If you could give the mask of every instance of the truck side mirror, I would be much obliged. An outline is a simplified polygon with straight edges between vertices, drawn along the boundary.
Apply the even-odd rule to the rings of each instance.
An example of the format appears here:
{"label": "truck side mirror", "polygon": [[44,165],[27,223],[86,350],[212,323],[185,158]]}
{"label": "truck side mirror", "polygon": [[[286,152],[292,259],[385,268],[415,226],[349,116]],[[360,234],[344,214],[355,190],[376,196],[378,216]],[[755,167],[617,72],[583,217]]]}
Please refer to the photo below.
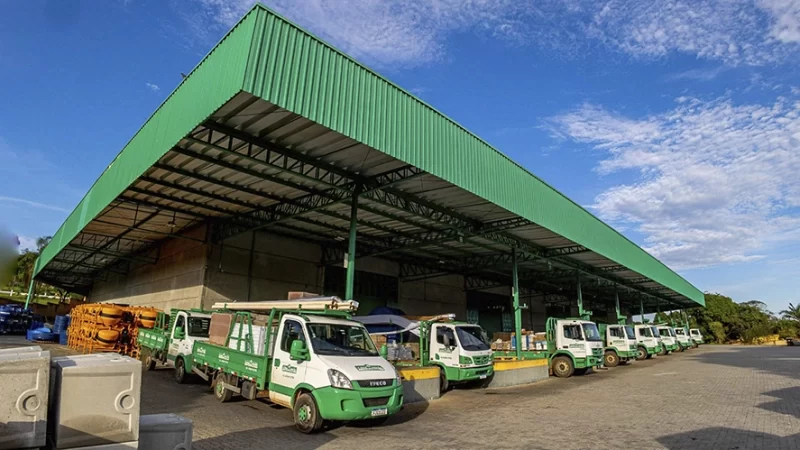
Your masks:
{"label": "truck side mirror", "polygon": [[298,339],[292,342],[290,350],[290,359],[299,361],[308,360],[309,358],[309,352],[304,341]]}
{"label": "truck side mirror", "polygon": [[379,352],[380,356],[385,359],[388,359],[388,348],[386,344],[384,344],[380,347]]}
{"label": "truck side mirror", "polygon": [[185,333],[183,327],[175,327],[174,332],[173,334],[175,339],[181,339],[185,338]]}

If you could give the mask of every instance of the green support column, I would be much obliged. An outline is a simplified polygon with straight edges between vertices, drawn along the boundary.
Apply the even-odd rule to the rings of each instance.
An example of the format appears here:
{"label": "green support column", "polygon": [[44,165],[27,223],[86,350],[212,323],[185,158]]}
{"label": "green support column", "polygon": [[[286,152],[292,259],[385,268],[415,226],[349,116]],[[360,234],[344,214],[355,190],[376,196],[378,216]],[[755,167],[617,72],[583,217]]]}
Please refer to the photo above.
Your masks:
{"label": "green support column", "polygon": [[640,296],[640,317],[642,324],[646,323],[644,316],[643,300]]}
{"label": "green support column", "polygon": [[618,293],[615,290],[614,298],[615,296],[615,305],[616,319],[618,324],[624,324],[622,315],[621,314],[619,299]]}
{"label": "green support column", "polygon": [[584,317],[585,313],[583,306],[582,290],[580,274],[577,277],[577,298],[578,314],[581,319],[588,320],[588,318]]}
{"label": "green support column", "polygon": [[26,299],[25,308],[26,310],[29,306],[29,305],[35,294],[35,281],[32,275],[31,279]]}
{"label": "green support column", "polygon": [[522,340],[521,335],[522,331],[521,324],[521,310],[520,303],[518,271],[516,249],[512,247],[512,260],[513,270],[512,274],[513,284],[512,291],[515,328],[515,338],[516,356],[517,360],[521,360],[522,344]]}
{"label": "green support column", "polygon": [[347,258],[346,277],[345,300],[353,300],[354,292],[355,263],[356,251],[357,224],[358,200],[361,190],[361,185],[357,185],[353,197],[351,205],[351,210]]}

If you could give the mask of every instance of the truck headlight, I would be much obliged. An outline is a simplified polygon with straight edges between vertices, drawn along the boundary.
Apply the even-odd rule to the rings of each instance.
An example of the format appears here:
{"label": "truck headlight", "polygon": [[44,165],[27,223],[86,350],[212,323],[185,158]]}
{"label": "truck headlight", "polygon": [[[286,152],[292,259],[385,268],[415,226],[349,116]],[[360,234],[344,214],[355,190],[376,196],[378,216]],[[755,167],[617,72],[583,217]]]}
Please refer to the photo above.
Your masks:
{"label": "truck headlight", "polygon": [[397,386],[401,386],[402,384],[402,380],[400,372],[395,367],[394,371],[395,370]]}
{"label": "truck headlight", "polygon": [[464,365],[469,365],[473,363],[473,361],[471,357],[461,356],[459,356],[459,364]]}
{"label": "truck headlight", "polygon": [[331,385],[335,388],[352,389],[352,384],[348,377],[339,371],[334,369],[329,369],[328,374]]}

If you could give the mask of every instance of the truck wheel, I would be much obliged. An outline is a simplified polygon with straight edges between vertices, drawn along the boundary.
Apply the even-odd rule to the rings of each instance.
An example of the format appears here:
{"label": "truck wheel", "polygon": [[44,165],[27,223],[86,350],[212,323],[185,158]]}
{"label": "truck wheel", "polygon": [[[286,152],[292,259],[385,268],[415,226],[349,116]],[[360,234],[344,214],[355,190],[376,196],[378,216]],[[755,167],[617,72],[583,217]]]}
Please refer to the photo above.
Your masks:
{"label": "truck wheel", "polygon": [[637,347],[637,351],[636,360],[644,360],[648,358],[648,353],[645,347]]}
{"label": "truck wheel", "polygon": [[185,365],[183,358],[177,357],[175,363],[175,368],[174,373],[175,381],[180,384],[184,384],[187,380],[187,377]]}
{"label": "truck wheel", "polygon": [[294,410],[293,410],[295,426],[300,431],[307,434],[312,433],[320,429],[323,423],[323,420],[320,416],[316,403],[311,395],[307,393],[302,393],[297,399],[294,405]]}
{"label": "truck wheel", "polygon": [[563,356],[559,356],[552,359],[552,367],[553,373],[556,377],[565,378],[572,376],[575,370],[572,361],[569,357]]}
{"label": "truck wheel", "polygon": [[658,353],[657,352],[658,356],[663,356],[667,355],[667,350],[664,344],[662,343],[660,347],[660,349]]}
{"label": "truck wheel", "polygon": [[443,394],[448,391],[451,387],[449,382],[446,377],[444,370],[440,369],[440,394]]}
{"label": "truck wheel", "polygon": [[156,365],[156,361],[152,358],[151,354],[148,353],[145,359],[144,366],[145,364],[145,370],[150,371],[154,370]]}
{"label": "truck wheel", "polygon": [[224,373],[219,373],[215,379],[213,388],[215,397],[222,403],[228,402],[232,398],[233,392],[228,389],[224,387],[223,383],[227,378]]}
{"label": "truck wheel", "polygon": [[684,352],[685,350],[684,346],[681,344],[679,344],[678,349],[679,352]]}
{"label": "truck wheel", "polygon": [[692,348],[697,348],[699,346],[696,342],[692,342]]}
{"label": "truck wheel", "polygon": [[605,352],[604,362],[605,366],[610,367],[616,367],[620,362],[618,355],[613,351],[610,350]]}

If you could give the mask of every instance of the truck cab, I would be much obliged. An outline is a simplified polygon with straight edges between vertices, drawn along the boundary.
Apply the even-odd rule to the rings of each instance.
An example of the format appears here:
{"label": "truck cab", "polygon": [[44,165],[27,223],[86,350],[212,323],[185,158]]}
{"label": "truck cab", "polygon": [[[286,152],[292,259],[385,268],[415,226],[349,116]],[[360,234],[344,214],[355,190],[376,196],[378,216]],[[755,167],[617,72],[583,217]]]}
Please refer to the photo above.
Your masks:
{"label": "truck cab", "polygon": [[704,339],[699,329],[690,329],[690,338],[698,345],[704,344]]}
{"label": "truck cab", "polygon": [[692,347],[693,345],[688,332],[686,328],[682,327],[676,327],[672,330],[674,330],[677,340],[681,348],[681,351]]}
{"label": "truck cab", "polygon": [[166,357],[166,364],[175,368],[174,376],[177,382],[184,383],[192,366],[192,349],[196,341],[205,341],[209,340],[210,314],[201,313],[183,310],[176,310],[171,318],[169,325],[169,336]]}
{"label": "truck cab", "polygon": [[[224,345],[196,341],[193,352],[195,373],[212,382],[215,395],[220,402],[228,402],[236,393],[249,400],[267,397],[274,403],[292,410],[296,428],[307,434],[319,430],[325,421],[365,421],[377,424],[400,410],[403,402],[403,388],[399,373],[376,347],[363,324],[350,319],[358,304],[354,301],[342,301],[334,297],[321,297],[297,301],[270,301],[214,306],[221,309],[220,316],[231,314],[231,325]],[[246,345],[233,348],[227,346],[237,325],[253,331],[246,336]],[[260,312],[269,311],[269,316],[254,316],[250,311]],[[238,307],[239,311],[224,311],[231,306]]]}
{"label": "truck cab", "polygon": [[564,378],[569,377],[576,373],[581,374],[586,372],[589,368],[602,366],[604,343],[597,326],[594,322],[578,319],[557,319],[552,317],[547,319],[546,328],[547,344],[551,370],[555,376]]}
{"label": "truck cab", "polygon": [[661,338],[663,348],[665,348],[667,353],[672,352],[679,350],[679,345],[676,340],[674,332],[671,327],[665,325],[663,326],[658,326],[658,330]]}
{"label": "truck cab", "polygon": [[142,359],[147,370],[153,370],[159,362],[175,369],[174,375],[177,382],[181,383],[186,382],[188,371],[192,366],[192,349],[196,341],[208,341],[211,315],[199,310],[190,310],[172,309],[168,318],[164,313],[159,313],[155,327],[151,329],[140,328],[138,337]]}
{"label": "truck cab", "polygon": [[645,324],[638,324],[634,326],[637,343],[637,354],[636,359],[639,360],[650,359],[654,355],[658,353],[660,349],[658,338],[653,335],[652,326]]}
{"label": "truck cab", "polygon": [[441,370],[440,381],[441,390],[445,391],[453,384],[487,379],[493,375],[493,354],[484,330],[478,325],[457,322],[455,323],[433,323],[430,329],[429,350],[429,359],[431,364],[439,366]]}
{"label": "truck cab", "polygon": [[633,335],[632,328],[630,333],[625,329],[629,326],[618,324],[599,324],[599,330],[604,339],[604,365],[608,367],[615,367],[620,364],[625,364],[636,358],[636,341]]}

